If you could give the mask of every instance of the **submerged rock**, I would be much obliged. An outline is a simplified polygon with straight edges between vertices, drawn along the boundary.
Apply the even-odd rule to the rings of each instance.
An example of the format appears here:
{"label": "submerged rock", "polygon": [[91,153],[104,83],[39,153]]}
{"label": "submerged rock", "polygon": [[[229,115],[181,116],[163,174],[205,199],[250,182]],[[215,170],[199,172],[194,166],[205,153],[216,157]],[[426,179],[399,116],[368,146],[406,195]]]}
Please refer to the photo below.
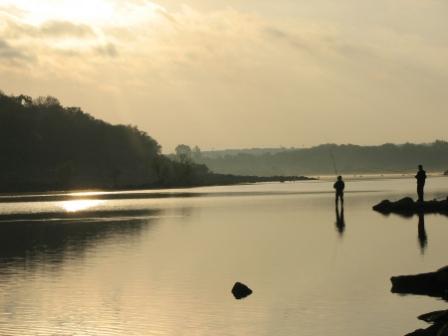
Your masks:
{"label": "submerged rock", "polygon": [[244,284],[239,282],[236,282],[233,287],[232,289],[232,293],[236,299],[240,300],[252,294],[253,292],[251,289]]}
{"label": "submerged rock", "polygon": [[448,298],[448,265],[434,272],[412,275],[408,275],[392,277],[391,279],[392,285],[392,293],[425,295],[444,298]]}
{"label": "submerged rock", "polygon": [[387,200],[382,200],[378,205],[373,206],[373,210],[377,211],[384,214],[396,213],[406,215],[410,215],[422,213],[439,213],[448,215],[448,198],[440,201],[436,200],[420,202],[416,201],[409,197],[406,197],[394,202]]}

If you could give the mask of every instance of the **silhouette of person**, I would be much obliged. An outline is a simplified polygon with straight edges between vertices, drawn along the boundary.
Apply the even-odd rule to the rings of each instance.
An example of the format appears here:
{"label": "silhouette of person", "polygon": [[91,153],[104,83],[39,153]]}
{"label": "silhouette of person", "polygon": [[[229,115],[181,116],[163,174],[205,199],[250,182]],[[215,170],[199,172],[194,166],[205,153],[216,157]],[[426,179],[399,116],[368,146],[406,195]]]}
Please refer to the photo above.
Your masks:
{"label": "silhouette of person", "polygon": [[426,248],[428,243],[427,234],[425,228],[425,218],[423,212],[419,212],[418,215],[418,236],[421,253],[424,254]]}
{"label": "silhouette of person", "polygon": [[342,181],[342,176],[338,176],[336,181],[333,186],[336,192],[336,196],[335,201],[337,207],[338,205],[338,200],[340,200],[342,207],[344,203],[344,194],[345,184],[343,180]]}
{"label": "silhouette of person", "polygon": [[337,206],[336,207],[336,228],[337,230],[341,236],[344,234],[345,228],[344,209],[342,206],[341,210],[340,212]]}
{"label": "silhouette of person", "polygon": [[423,166],[421,165],[418,166],[418,171],[415,177],[417,180],[417,190],[418,200],[419,202],[423,202],[424,200],[424,188],[426,177],[427,177],[426,174],[425,170],[423,170]]}

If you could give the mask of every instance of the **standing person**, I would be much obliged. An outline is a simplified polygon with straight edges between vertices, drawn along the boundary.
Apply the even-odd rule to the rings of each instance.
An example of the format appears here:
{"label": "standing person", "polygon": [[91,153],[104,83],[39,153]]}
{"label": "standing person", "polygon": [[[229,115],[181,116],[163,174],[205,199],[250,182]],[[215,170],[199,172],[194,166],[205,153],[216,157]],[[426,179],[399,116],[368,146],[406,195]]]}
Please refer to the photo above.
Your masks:
{"label": "standing person", "polygon": [[425,170],[423,170],[423,166],[419,164],[418,169],[419,169],[415,177],[417,180],[417,190],[418,200],[419,202],[423,202],[424,200],[424,188],[426,177],[427,177],[426,174]]}
{"label": "standing person", "polygon": [[340,199],[341,204],[343,207],[344,201],[344,192],[345,184],[343,180],[342,181],[342,176],[338,176],[337,179],[338,180],[334,183],[333,187],[336,191],[336,196],[335,200],[336,204],[336,208],[338,205],[338,200]]}

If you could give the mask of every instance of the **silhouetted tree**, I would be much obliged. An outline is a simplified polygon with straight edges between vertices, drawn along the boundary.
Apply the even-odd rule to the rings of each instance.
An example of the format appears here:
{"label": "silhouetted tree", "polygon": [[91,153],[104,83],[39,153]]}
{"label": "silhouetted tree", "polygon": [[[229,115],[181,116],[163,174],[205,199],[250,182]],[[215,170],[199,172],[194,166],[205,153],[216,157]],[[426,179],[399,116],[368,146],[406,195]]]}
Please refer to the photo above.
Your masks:
{"label": "silhouetted tree", "polygon": [[210,171],[203,165],[194,164],[191,160],[191,149],[187,146],[179,146],[180,162],[175,162],[162,155],[160,145],[147,134],[134,126],[112,125],[94,118],[77,107],[64,108],[55,97],[40,97],[34,100],[26,95],[10,96],[0,93],[0,150],[2,161],[0,168],[0,191],[38,190],[76,188],[125,188],[150,186],[186,186],[203,183]]}
{"label": "silhouetted tree", "polygon": [[200,148],[197,146],[196,145],[193,149],[192,154],[192,160],[196,162],[200,162],[200,161],[202,158],[202,154]]}
{"label": "silhouetted tree", "polygon": [[180,144],[175,149],[176,155],[179,161],[182,162],[187,163],[191,162],[192,158],[192,151],[190,147],[188,145]]}

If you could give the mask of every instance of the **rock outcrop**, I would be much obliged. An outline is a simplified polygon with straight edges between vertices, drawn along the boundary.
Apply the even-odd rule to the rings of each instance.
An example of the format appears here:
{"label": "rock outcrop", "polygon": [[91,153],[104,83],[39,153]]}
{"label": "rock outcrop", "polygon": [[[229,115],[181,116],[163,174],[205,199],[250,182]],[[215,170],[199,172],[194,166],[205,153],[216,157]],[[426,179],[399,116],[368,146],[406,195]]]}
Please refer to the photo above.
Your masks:
{"label": "rock outcrop", "polygon": [[409,294],[426,295],[435,297],[448,298],[448,265],[434,272],[412,275],[408,275],[392,277],[391,279],[392,285],[392,293]]}
{"label": "rock outcrop", "polygon": [[448,336],[448,310],[441,311],[437,311],[425,314],[418,317],[419,319],[432,324],[431,326],[425,329],[419,329],[413,332],[406,335],[407,336]]}
{"label": "rock outcrop", "polygon": [[413,214],[426,213],[438,213],[448,215],[448,198],[444,200],[436,200],[420,202],[416,201],[409,197],[406,197],[394,202],[388,200],[384,200],[377,205],[373,206],[373,210],[377,211],[383,214],[395,213],[399,214],[412,216]]}

